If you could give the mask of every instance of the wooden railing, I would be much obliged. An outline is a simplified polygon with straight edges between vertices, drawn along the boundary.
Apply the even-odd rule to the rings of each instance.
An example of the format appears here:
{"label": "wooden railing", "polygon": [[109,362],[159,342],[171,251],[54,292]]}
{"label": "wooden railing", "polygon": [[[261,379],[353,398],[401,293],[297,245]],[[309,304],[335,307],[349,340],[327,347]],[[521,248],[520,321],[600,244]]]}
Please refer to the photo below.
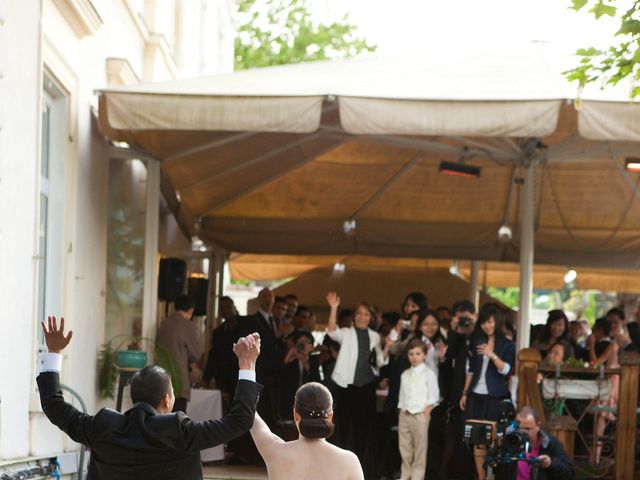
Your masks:
{"label": "wooden railing", "polygon": [[[620,357],[620,369],[606,369],[602,372],[606,375],[620,374],[620,388],[616,416],[616,445],[625,447],[615,449],[615,480],[633,480],[635,463],[636,447],[636,432],[638,404],[638,395],[640,371],[640,354],[633,352],[621,352]],[[518,355],[518,387],[517,398],[519,406],[529,405],[540,413],[543,424],[543,428],[548,430],[548,422],[543,414],[544,410],[537,379],[539,372],[554,373],[555,368],[541,367],[541,358],[539,352],[534,349],[522,349]],[[588,370],[577,368],[562,368],[562,373],[584,373]]]}

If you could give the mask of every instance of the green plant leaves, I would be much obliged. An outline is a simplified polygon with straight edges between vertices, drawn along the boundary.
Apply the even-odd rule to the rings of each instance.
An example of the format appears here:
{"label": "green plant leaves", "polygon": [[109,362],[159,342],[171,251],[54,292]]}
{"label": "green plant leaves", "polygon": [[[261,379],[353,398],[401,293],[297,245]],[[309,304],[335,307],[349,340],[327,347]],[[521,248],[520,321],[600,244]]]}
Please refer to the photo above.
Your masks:
{"label": "green plant leaves", "polygon": [[356,26],[350,23],[347,15],[339,21],[328,24],[318,23],[312,18],[308,0],[239,0],[238,5],[238,13],[236,21],[238,34],[235,43],[235,66],[236,70],[335,58],[344,58],[368,51],[374,51],[376,47],[368,44],[365,39],[356,35]]}
{"label": "green plant leaves", "polygon": [[99,357],[99,373],[98,377],[100,393],[103,398],[114,399],[114,391],[116,378],[115,353],[110,343],[110,341],[102,346]]}

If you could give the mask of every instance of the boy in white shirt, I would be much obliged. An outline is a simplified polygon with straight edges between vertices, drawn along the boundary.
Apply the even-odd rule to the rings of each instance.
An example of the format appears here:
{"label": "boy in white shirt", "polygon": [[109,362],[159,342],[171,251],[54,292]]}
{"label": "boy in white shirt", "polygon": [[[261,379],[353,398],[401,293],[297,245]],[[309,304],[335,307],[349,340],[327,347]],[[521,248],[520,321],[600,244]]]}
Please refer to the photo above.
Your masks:
{"label": "boy in white shirt", "polygon": [[399,410],[399,448],[402,459],[401,480],[424,480],[426,467],[428,433],[430,416],[432,410],[439,398],[439,389],[436,375],[425,364],[427,346],[419,339],[415,339],[408,344],[408,359],[412,367],[402,372],[398,406]]}

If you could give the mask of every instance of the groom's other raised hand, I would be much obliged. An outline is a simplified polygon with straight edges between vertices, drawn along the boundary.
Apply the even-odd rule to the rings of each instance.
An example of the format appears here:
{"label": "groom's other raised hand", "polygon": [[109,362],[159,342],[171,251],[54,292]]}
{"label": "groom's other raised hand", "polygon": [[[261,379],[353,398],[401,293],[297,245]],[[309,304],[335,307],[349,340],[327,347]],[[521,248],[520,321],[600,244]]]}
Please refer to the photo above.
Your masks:
{"label": "groom's other raised hand", "polygon": [[55,316],[48,316],[48,329],[44,322],[41,322],[41,324],[44,334],[46,344],[49,352],[52,353],[60,353],[70,342],[73,332],[69,331],[65,337],[64,330],[64,318],[60,317],[60,329],[57,328],[57,321]]}

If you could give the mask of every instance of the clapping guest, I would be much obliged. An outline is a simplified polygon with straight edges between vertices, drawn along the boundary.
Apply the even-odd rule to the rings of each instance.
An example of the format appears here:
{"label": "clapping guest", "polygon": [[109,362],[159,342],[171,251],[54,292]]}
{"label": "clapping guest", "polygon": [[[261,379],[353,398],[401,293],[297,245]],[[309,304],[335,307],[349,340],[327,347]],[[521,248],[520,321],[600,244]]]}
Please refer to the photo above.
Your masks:
{"label": "clapping guest", "polygon": [[404,320],[409,322],[402,336],[403,341],[410,333],[415,331],[420,313],[426,311],[428,308],[428,300],[425,294],[421,292],[411,292],[406,296],[401,308],[403,317]]}
{"label": "clapping guest", "polygon": [[[481,309],[470,342],[471,357],[468,363],[468,372],[462,397],[460,401],[460,407],[465,413],[466,418],[483,420],[498,421],[501,400],[511,398],[507,384],[507,377],[515,363],[515,343],[503,337],[502,328],[503,317],[500,307],[494,303],[487,303]],[[476,470],[479,480],[485,480],[483,468],[485,451],[477,448],[474,457],[476,465]]]}
{"label": "clapping guest", "polygon": [[419,321],[416,330],[415,338],[419,339],[427,346],[427,353],[425,359],[425,364],[433,371],[436,376],[438,375],[439,364],[444,361],[447,349],[445,341],[440,330],[440,323],[435,311],[431,310],[427,310]]}
{"label": "clapping guest", "polygon": [[555,344],[558,340],[568,341],[569,331],[569,323],[566,314],[561,310],[556,309],[548,312],[548,316],[541,338],[535,342],[534,341],[533,347],[540,351],[542,359],[544,359],[552,345]]}
{"label": "clapping guest", "polygon": [[284,298],[287,308],[285,317],[287,322],[290,323],[293,319],[297,311],[299,303],[297,296],[293,294],[287,294]]}
{"label": "clapping guest", "polygon": [[375,430],[373,421],[376,411],[376,376],[378,369],[388,362],[388,345],[383,347],[378,333],[368,328],[375,312],[369,303],[361,302],[357,305],[355,312],[354,327],[337,329],[337,314],[341,298],[333,291],[326,296],[331,309],[327,329],[329,336],[341,345],[332,377],[337,386],[336,419],[340,433],[341,446],[354,452],[359,458],[366,477],[372,476],[375,469]]}

